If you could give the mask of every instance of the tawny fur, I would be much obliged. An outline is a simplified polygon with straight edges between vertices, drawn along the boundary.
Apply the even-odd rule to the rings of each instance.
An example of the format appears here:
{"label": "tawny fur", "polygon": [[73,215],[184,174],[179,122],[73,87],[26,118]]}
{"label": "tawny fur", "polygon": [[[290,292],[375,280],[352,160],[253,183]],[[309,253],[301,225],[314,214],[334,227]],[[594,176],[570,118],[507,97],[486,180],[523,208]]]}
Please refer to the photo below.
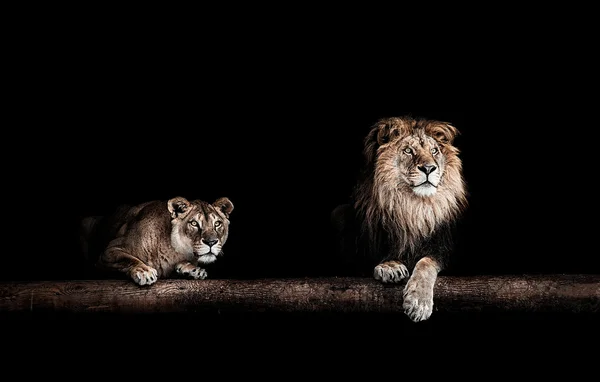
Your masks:
{"label": "tawny fur", "polygon": [[399,283],[407,279],[403,295],[403,310],[414,322],[428,319],[433,311],[433,292],[437,274],[445,268],[453,248],[453,235],[456,224],[468,205],[466,187],[462,172],[462,164],[457,147],[452,143],[459,132],[454,126],[446,122],[404,116],[382,119],[371,128],[364,141],[365,165],[353,193],[353,203],[336,207],[331,216],[335,231],[336,244],[342,265],[350,267],[352,273],[359,272],[362,276],[364,268],[376,279],[385,283]]}
{"label": "tawny fur", "polygon": [[[361,226],[373,244],[379,242],[378,235],[385,231],[388,242],[397,253],[414,252],[422,241],[427,238],[443,223],[455,221],[467,206],[466,189],[462,173],[462,162],[458,156],[459,150],[451,144],[458,133],[457,129],[448,123],[428,120],[419,120],[408,117],[396,117],[379,121],[371,130],[365,139],[364,153],[366,161],[363,181],[359,183],[355,191],[355,201],[354,206],[362,220]],[[443,158],[443,174],[436,193],[429,197],[416,196],[398,174],[400,170],[397,159],[402,142],[409,136],[415,136],[425,140],[425,135],[434,138],[440,147]]]}
{"label": "tawny fur", "polygon": [[220,198],[211,204],[201,200],[190,201],[182,197],[176,197],[165,201],[154,201],[132,206],[120,206],[114,213],[104,217],[99,216],[86,218],[82,220],[81,235],[82,250],[89,262],[94,264],[97,270],[122,273],[126,275],[139,285],[149,285],[154,283],[160,278],[168,278],[176,274],[180,276],[197,279],[206,278],[206,272],[203,266],[212,263],[221,255],[229,233],[229,216],[234,206],[228,198]]}

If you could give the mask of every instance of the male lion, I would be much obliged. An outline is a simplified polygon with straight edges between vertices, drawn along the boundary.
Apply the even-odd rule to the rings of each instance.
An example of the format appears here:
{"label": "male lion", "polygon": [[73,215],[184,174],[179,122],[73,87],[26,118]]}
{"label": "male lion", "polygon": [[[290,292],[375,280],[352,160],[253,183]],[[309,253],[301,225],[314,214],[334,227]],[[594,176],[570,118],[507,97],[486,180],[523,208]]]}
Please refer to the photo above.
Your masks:
{"label": "male lion", "polygon": [[201,200],[188,201],[185,197],[176,197],[166,201],[153,201],[133,206],[121,206],[111,216],[83,218],[81,226],[81,239],[82,249],[89,262],[94,263],[98,270],[124,273],[140,286],[153,284],[160,278],[168,278],[175,272],[178,276],[204,280],[208,275],[202,265],[213,263],[221,255],[229,233],[229,216],[234,207],[231,201],[225,197],[220,198],[211,204]]}
{"label": "male lion", "polygon": [[466,187],[462,172],[462,163],[458,156],[459,151],[452,143],[459,131],[447,122],[405,116],[383,119],[372,126],[364,141],[365,166],[353,193],[352,203],[337,207],[332,213],[332,221],[336,230],[338,249],[343,257],[353,256],[369,266],[375,279],[385,283],[398,283],[408,278],[403,291],[403,309],[410,319],[416,322],[428,319],[432,313],[434,285],[438,274],[446,265],[453,246],[453,229],[459,218],[467,207]]}

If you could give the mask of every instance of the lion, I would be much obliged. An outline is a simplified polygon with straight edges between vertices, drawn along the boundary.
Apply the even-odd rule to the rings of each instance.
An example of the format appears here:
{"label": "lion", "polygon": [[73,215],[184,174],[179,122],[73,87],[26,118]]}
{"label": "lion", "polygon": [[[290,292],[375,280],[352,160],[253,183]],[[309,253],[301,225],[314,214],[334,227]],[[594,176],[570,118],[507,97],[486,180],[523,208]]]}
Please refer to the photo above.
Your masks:
{"label": "lion", "polygon": [[336,233],[337,252],[346,259],[353,258],[352,264],[371,269],[373,277],[383,283],[400,283],[406,281],[403,291],[403,311],[414,322],[426,320],[432,315],[434,285],[438,275],[447,265],[454,246],[455,227],[468,206],[466,186],[459,151],[453,142],[459,131],[451,123],[408,116],[381,119],[372,126],[363,142],[364,166],[352,193],[352,202],[334,208],[331,217]]}
{"label": "lion", "polygon": [[94,264],[96,270],[102,273],[119,272],[124,274],[140,286],[151,285],[161,278],[169,278],[173,276],[204,280],[207,276],[205,265],[215,262],[223,253],[223,248],[228,238],[230,221],[229,217],[234,207],[231,201],[226,197],[219,198],[212,204],[198,199],[190,201],[184,197],[178,196],[165,201],[152,201],[133,206],[124,205],[116,209],[113,213],[106,217],[90,216],[81,220],[81,243],[83,253],[89,263]]}

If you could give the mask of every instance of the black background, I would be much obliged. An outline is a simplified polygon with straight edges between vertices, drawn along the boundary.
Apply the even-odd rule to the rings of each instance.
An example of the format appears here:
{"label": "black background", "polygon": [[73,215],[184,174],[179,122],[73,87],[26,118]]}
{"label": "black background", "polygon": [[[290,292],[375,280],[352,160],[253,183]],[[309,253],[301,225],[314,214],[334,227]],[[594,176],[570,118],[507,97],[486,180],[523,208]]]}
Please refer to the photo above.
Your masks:
{"label": "black background", "polygon": [[[226,256],[209,270],[209,277],[247,278],[325,276],[337,274],[326,247],[330,209],[346,201],[360,163],[362,138],[379,118],[409,114],[452,122],[461,132],[455,143],[460,150],[471,202],[460,231],[450,274],[600,273],[595,226],[597,189],[594,183],[597,121],[595,50],[589,48],[585,21],[573,27],[540,15],[500,18],[498,24],[483,16],[464,24],[445,15],[436,28],[432,10],[422,14],[392,13],[366,20],[320,9],[302,14],[299,9],[260,21],[239,8],[218,14],[204,10],[183,22],[183,14],[146,17],[145,9],[54,9],[50,12],[28,10],[26,20],[10,27],[4,52],[5,118],[3,130],[4,247],[0,269],[1,281],[74,279],[83,277],[78,248],[78,223],[84,216],[104,213],[119,204],[182,196],[209,200],[227,195],[235,205]],[[564,364],[581,371],[582,357],[574,368],[564,361],[566,347],[546,346],[543,340],[580,345],[597,332],[597,317],[570,316],[539,323],[537,315],[495,316],[493,321],[437,313],[426,323],[402,326],[398,317],[369,316],[320,321],[314,317],[269,315],[243,320],[199,316],[84,318],[17,315],[2,321],[3,336],[17,360],[34,359],[39,367],[55,353],[70,365],[75,357],[97,366],[94,356],[106,344],[114,354],[144,358],[149,350],[165,356],[165,345],[198,345],[193,352],[224,361],[259,360],[251,366],[242,362],[218,370],[229,372],[233,367],[259,375],[270,372],[274,358],[297,371],[323,365],[338,373],[353,372],[369,353],[379,359],[391,347],[396,362],[412,354],[437,362],[456,352],[462,361],[441,369],[443,373],[480,357],[491,359],[494,372],[521,363],[538,373]],[[429,41],[416,41],[424,26],[433,32]],[[588,355],[586,348],[568,347],[569,354]],[[532,364],[533,354],[542,354],[543,364]],[[57,364],[37,368],[47,375]],[[532,25],[531,20],[548,20],[548,25]],[[399,29],[414,20],[420,27]],[[57,343],[72,351],[55,352]],[[436,341],[417,339],[431,333]],[[176,359],[183,347],[171,348]],[[462,344],[471,352],[453,351]],[[464,341],[471,334],[482,341]],[[510,345],[510,355],[498,344]],[[404,360],[393,372],[403,371]]]}
{"label": "black background", "polygon": [[560,273],[599,273],[600,265],[594,250],[593,212],[596,208],[594,178],[596,106],[589,94],[598,78],[582,39],[570,40],[552,28],[533,45],[491,36],[485,45],[450,39],[435,44],[415,45],[391,32],[388,39],[371,39],[359,32],[365,25],[337,30],[324,15],[312,15],[310,28],[294,23],[290,17],[234,28],[231,22],[216,29],[206,22],[195,28],[185,23],[172,28],[126,13],[101,17],[107,10],[97,10],[82,17],[43,18],[32,28],[20,28],[9,44],[6,109],[12,111],[4,126],[3,183],[11,249],[0,272],[3,280],[81,278],[77,228],[81,217],[104,214],[117,205],[180,196],[210,200],[227,195],[234,204],[230,237],[225,249],[226,256],[208,272],[215,277],[298,277],[336,274],[329,257],[329,214],[336,205],[346,202],[362,159],[362,139],[377,119],[407,114],[452,122],[461,132],[454,143],[461,151],[470,204],[462,224],[452,267],[446,271],[457,274]]}
{"label": "black background", "polygon": [[[426,107],[407,102],[409,89],[398,83],[380,93],[339,76],[332,79],[287,73],[284,77],[265,69],[259,72],[232,75],[215,82],[183,86],[181,77],[174,86],[145,80],[150,72],[131,76],[119,71],[91,73],[75,70],[60,85],[60,93],[45,95],[40,109],[32,109],[36,132],[24,127],[24,138],[13,141],[29,154],[8,155],[19,167],[11,169],[15,176],[6,183],[16,185],[9,191],[22,190],[11,199],[12,217],[26,228],[16,234],[25,236],[1,274],[6,279],[82,278],[78,242],[78,224],[83,216],[104,214],[120,203],[132,204],[178,196],[211,201],[221,196],[228,196],[235,206],[225,256],[208,271],[216,277],[294,277],[336,275],[335,264],[331,262],[329,243],[329,214],[336,205],[347,202],[362,156],[362,138],[379,118],[408,114],[447,121],[460,129],[455,144],[461,151],[470,204],[459,231],[449,274],[598,273],[598,257],[587,248],[588,232],[577,214],[588,209],[580,204],[589,198],[590,182],[577,180],[578,157],[562,132],[581,122],[578,109],[563,109],[560,115],[545,109],[473,108],[466,102],[449,111]],[[577,144],[587,146],[583,136]]]}

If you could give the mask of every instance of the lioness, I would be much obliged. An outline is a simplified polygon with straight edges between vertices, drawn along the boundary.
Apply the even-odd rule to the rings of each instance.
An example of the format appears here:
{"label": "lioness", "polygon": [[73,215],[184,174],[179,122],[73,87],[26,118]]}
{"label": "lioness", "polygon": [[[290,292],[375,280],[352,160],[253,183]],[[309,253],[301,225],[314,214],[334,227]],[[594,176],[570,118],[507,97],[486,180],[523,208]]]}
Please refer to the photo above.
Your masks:
{"label": "lioness", "polygon": [[[124,273],[140,286],[153,284],[160,278],[168,278],[174,274],[195,279],[204,279],[208,276],[202,265],[213,263],[223,252],[223,247],[228,238],[229,228],[229,216],[234,207],[231,201],[225,197],[220,198],[211,204],[201,200],[188,201],[185,197],[177,197],[164,201],[152,201],[134,206],[123,206],[108,217],[85,217],[81,223],[81,243],[84,254],[100,271],[119,272]],[[97,251],[97,256],[93,254],[94,247]]]}

